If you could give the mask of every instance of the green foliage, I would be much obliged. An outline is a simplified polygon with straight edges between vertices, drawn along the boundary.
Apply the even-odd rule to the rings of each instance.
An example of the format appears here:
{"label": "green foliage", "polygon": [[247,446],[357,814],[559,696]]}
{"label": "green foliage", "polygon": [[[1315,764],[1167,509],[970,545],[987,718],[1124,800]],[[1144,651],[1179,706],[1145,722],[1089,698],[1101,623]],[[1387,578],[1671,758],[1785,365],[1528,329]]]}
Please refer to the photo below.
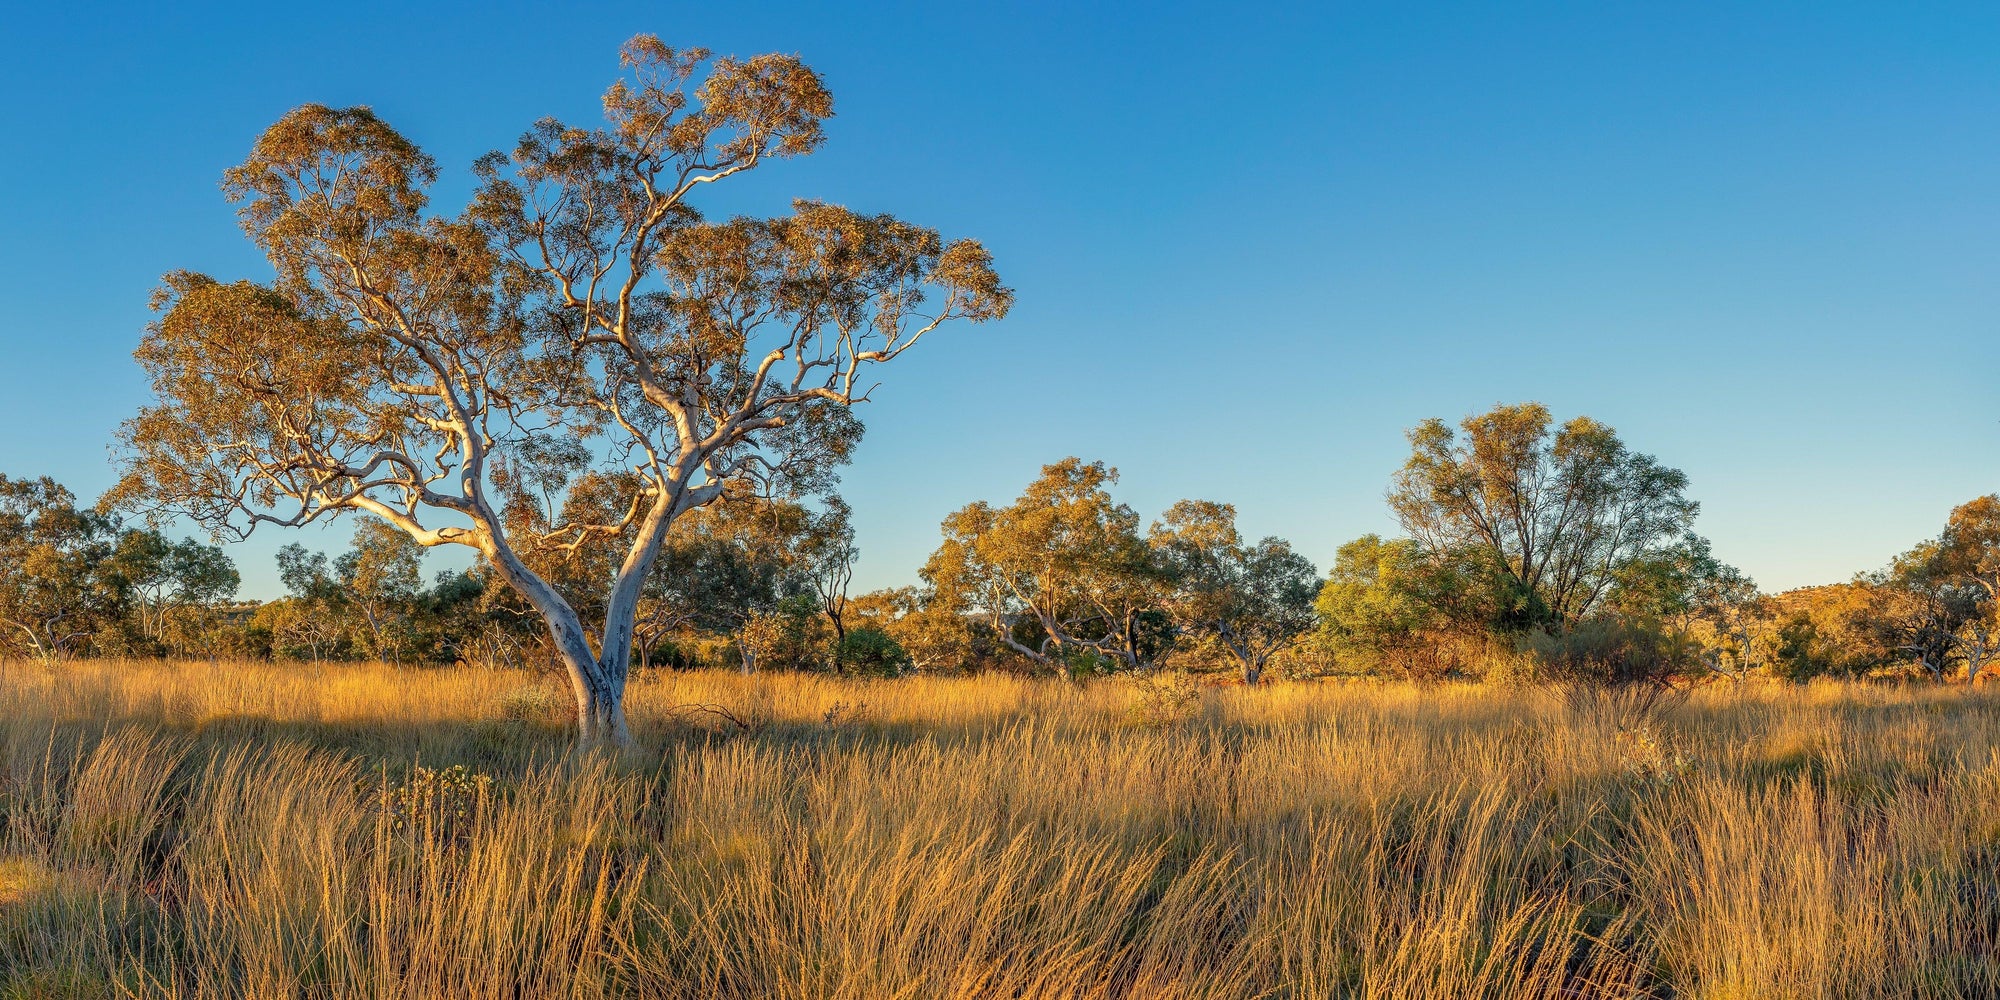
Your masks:
{"label": "green foliage", "polygon": [[1012,653],[1040,667],[1077,673],[1077,658],[1116,660],[1123,669],[1140,668],[1152,653],[1140,615],[1161,605],[1162,573],[1151,551],[1138,532],[1138,513],[1110,497],[1109,486],[1117,482],[1118,472],[1104,463],[1070,458],[1047,466],[1014,503],[999,508],[979,501],[951,514],[943,522],[943,542],[924,567],[924,579],[936,591],[980,617]]}
{"label": "green foliage", "polygon": [[74,495],[50,478],[12,480],[0,474],[0,651],[51,662],[88,651],[96,633],[118,622],[126,590],[122,577],[107,570],[115,549],[115,525],[108,517],[76,506]]}
{"label": "green foliage", "polygon": [[739,634],[739,642],[756,670],[822,670],[832,665],[831,628],[816,598],[809,594],[796,594],[778,601],[772,610],[755,614],[745,623]]}
{"label": "green foliage", "polygon": [[1415,543],[1405,539],[1384,541],[1379,535],[1368,534],[1340,546],[1334,564],[1315,601],[1324,637],[1339,645],[1377,649],[1402,637],[1431,629],[1437,622],[1436,606],[1423,595],[1422,572]]}
{"label": "green foliage", "polygon": [[835,658],[841,673],[885,677],[899,676],[909,665],[909,656],[893,637],[881,629],[869,625],[849,629],[838,644]]}
{"label": "green foliage", "polygon": [[1642,620],[1628,620],[1610,617],[1583,622],[1568,631],[1536,631],[1522,638],[1523,649],[1534,657],[1544,679],[1567,683],[1619,685],[1661,679],[1671,673],[1676,661],[1672,640],[1652,623]]}
{"label": "green foliage", "polygon": [[1595,613],[1622,569],[1684,539],[1699,507],[1685,496],[1687,476],[1627,447],[1610,427],[1583,416],[1554,427],[1547,407],[1529,402],[1467,417],[1459,424],[1464,438],[1439,419],[1427,420],[1409,433],[1413,453],[1393,481],[1388,503],[1404,529],[1429,555],[1468,560],[1496,578],[1490,592],[1503,597],[1492,621],[1505,630],[1567,629]]}
{"label": "green foliage", "polygon": [[1835,665],[1830,658],[1822,653],[1818,630],[1811,618],[1803,613],[1796,613],[1785,619],[1776,632],[1776,645],[1771,666],[1771,674],[1779,679],[1799,683],[1833,672]]}
{"label": "green foliage", "polygon": [[[1153,559],[1152,574],[1160,581],[1166,613],[1181,630],[1226,650],[1241,669],[1247,683],[1257,683],[1268,660],[1309,634],[1315,625],[1316,568],[1282,539],[1270,536],[1246,545],[1235,527],[1235,507],[1216,502],[1183,500],[1173,505],[1151,529],[1147,538]],[[1155,660],[1166,644],[1146,657]]]}
{"label": "green foliage", "polygon": [[1426,559],[1414,542],[1406,539],[1387,540],[1371,533],[1346,543],[1337,552],[1335,562],[1315,601],[1319,643],[1342,659],[1420,680],[1439,679],[1453,668],[1451,632],[1459,630],[1469,596],[1466,578],[1455,565]]}

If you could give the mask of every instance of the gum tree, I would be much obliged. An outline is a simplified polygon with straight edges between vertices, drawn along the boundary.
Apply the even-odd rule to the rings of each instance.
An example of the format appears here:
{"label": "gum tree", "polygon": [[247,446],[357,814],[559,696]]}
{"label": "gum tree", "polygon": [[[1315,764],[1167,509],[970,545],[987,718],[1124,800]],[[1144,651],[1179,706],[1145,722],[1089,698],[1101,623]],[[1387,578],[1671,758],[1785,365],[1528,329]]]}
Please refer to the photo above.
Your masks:
{"label": "gum tree", "polygon": [[165,648],[169,622],[186,613],[209,611],[236,595],[241,577],[229,557],[217,546],[190,539],[171,541],[157,530],[132,530],[123,532],[107,565],[129,592],[129,604],[138,621],[140,635],[153,648]]}
{"label": "gum tree", "polygon": [[1971,608],[1960,645],[1966,662],[1968,683],[1977,683],[1986,667],[2000,655],[2000,494],[1988,494],[1961,505],[1952,511],[1941,541],[1941,555],[1947,570],[1959,576],[1968,585]]}
{"label": "gum tree", "polygon": [[1583,416],[1554,427],[1549,410],[1538,402],[1499,407],[1461,421],[1462,436],[1439,419],[1427,420],[1409,432],[1412,454],[1395,478],[1387,497],[1392,512],[1428,558],[1443,561],[1472,557],[1495,578],[1498,593],[1515,597],[1501,602],[1502,621],[1519,626],[1570,629],[1597,609],[1631,563],[1651,557],[1687,539],[1699,505],[1686,498],[1687,476],[1649,456],[1631,451],[1610,427]]}
{"label": "gum tree", "polygon": [[0,654],[18,651],[48,665],[88,648],[94,635],[120,614],[125,595],[120,577],[105,571],[115,551],[115,522],[97,511],[76,506],[74,494],[49,477],[12,479],[0,474]]}
{"label": "gum tree", "polygon": [[1269,537],[1246,544],[1236,527],[1234,506],[1210,501],[1182,500],[1166,511],[1147,536],[1166,584],[1166,608],[1178,625],[1196,634],[1212,638],[1237,659],[1245,684],[1258,684],[1270,659],[1309,635],[1317,621],[1314,606],[1319,583],[1316,568],[1284,539]]}
{"label": "gum tree", "polygon": [[[572,680],[584,743],[629,741],[622,702],[641,588],[676,517],[720,498],[726,483],[797,484],[844,457],[856,430],[846,408],[867,398],[875,369],[951,321],[999,318],[1011,303],[983,247],[895,219],[804,200],[779,217],[706,220],[695,202],[714,183],[820,147],[833,101],[818,75],[794,57],[716,58],[641,35],[623,48],[626,77],[604,94],[605,125],[587,129],[544,118],[507,154],[480,159],[476,194],[456,216],[429,210],[435,162],[366,107],[301,106],[270,127],[224,182],[245,230],[275,268],[272,282],[224,282],[186,271],[169,275],[155,303],[160,313],[137,352],[157,399],[123,427],[125,474],[116,499],[154,512],[187,514],[222,535],[243,536],[261,525],[292,527],[359,510],[380,518],[425,546],[468,546],[537,611]],[[534,554],[579,549],[607,536],[621,540],[616,567],[596,584],[605,614],[594,642],[568,596],[535,569]],[[546,492],[589,474],[630,483],[613,517],[556,518],[528,530],[502,512],[527,484]]]}
{"label": "gum tree", "polygon": [[1103,657],[1129,670],[1145,667],[1151,636],[1143,615],[1159,603],[1160,578],[1151,553],[1138,533],[1139,516],[1128,506],[1113,500],[1108,491],[1119,475],[1112,467],[1071,457],[1047,466],[1012,505],[996,508],[982,500],[952,513],[942,523],[943,541],[921,572],[935,594],[983,618],[1005,648],[1041,667],[1068,672],[1067,657],[1075,653]]}

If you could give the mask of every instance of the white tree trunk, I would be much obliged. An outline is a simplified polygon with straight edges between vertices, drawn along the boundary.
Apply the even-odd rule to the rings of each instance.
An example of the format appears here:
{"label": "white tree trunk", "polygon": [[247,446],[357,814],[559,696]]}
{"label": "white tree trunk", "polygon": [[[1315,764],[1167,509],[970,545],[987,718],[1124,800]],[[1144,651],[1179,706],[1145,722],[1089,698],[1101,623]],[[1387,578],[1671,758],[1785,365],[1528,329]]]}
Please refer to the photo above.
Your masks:
{"label": "white tree trunk", "polygon": [[[577,708],[579,743],[585,747],[629,747],[632,743],[623,704],[633,618],[628,615],[623,622],[623,643],[607,643],[606,656],[592,651],[577,613],[552,586],[522,565],[511,550],[495,546],[489,555],[508,581],[542,616],[558,654],[570,677]],[[615,616],[607,622],[607,635],[617,632]]]}

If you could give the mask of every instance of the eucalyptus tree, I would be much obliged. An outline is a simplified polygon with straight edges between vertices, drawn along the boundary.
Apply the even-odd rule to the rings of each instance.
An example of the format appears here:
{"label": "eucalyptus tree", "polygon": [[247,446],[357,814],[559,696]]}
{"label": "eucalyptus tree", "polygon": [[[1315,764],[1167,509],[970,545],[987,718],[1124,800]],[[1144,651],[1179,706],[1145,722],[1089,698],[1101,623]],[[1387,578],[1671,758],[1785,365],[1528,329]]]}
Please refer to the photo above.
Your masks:
{"label": "eucalyptus tree", "polygon": [[1145,665],[1150,637],[1143,615],[1158,604],[1160,578],[1150,550],[1138,532],[1138,514],[1110,497],[1107,487],[1118,479],[1116,469],[1071,457],[1047,466],[1014,503],[999,508],[979,501],[948,515],[942,525],[943,541],[922,572],[927,583],[945,604],[962,607],[986,621],[1007,650],[1050,669],[1067,669],[1065,655],[1078,654],[1107,658],[1129,669]]}
{"label": "eucalyptus tree", "polygon": [[357,524],[350,549],[335,560],[333,565],[344,603],[358,615],[366,629],[366,645],[370,656],[378,660],[388,659],[400,665],[405,651],[412,643],[411,628],[419,612],[424,589],[421,562],[425,550],[404,532],[376,518],[365,517]]}
{"label": "eucalyptus tree", "polygon": [[[1238,662],[1247,683],[1257,683],[1272,657],[1310,633],[1315,621],[1316,569],[1281,538],[1245,543],[1235,525],[1235,510],[1228,504],[1188,500],[1175,504],[1142,536],[1138,514],[1109,495],[1119,473],[1103,463],[1069,458],[1047,466],[1013,503],[998,507],[980,501],[953,513],[943,521],[943,541],[923,570],[928,592],[907,594],[893,619],[910,639],[918,620],[955,619],[960,634],[967,615],[981,620],[1005,649],[1043,667],[1067,670],[1076,654],[1132,669],[1147,667],[1180,634],[1212,640]],[[932,659],[924,642],[904,641],[917,661]]]}
{"label": "eucalyptus tree", "polygon": [[664,637],[685,627],[728,637],[739,648],[745,673],[754,672],[758,663],[754,648],[745,642],[745,628],[753,621],[776,610],[783,598],[801,596],[807,588],[799,549],[813,515],[797,501],[744,494],[685,516],[664,546],[644,586],[640,608],[640,640],[646,653]]}
{"label": "eucalyptus tree", "polygon": [[851,519],[851,509],[842,498],[828,497],[821,510],[807,512],[798,548],[801,575],[816,597],[834,632],[836,649],[846,642],[848,612],[851,601],[849,593],[855,561],[860,556]]}
{"label": "eucalyptus tree", "polygon": [[241,580],[232,560],[217,546],[193,539],[171,540],[156,529],[132,529],[122,533],[106,567],[121,579],[129,594],[129,602],[137,617],[140,635],[155,649],[165,648],[169,622],[176,614],[191,611],[207,613],[235,595]]}
{"label": "eucalyptus tree", "polygon": [[[367,107],[300,106],[269,128],[224,182],[246,232],[276,269],[272,282],[225,282],[188,271],[169,274],[156,300],[159,313],[137,353],[156,397],[122,428],[125,468],[117,499],[153,511],[185,514],[226,536],[366,511],[425,546],[468,546],[539,613],[572,681],[583,742],[627,742],[623,697],[641,588],[675,519],[720,497],[730,481],[804,478],[845,456],[853,425],[846,408],[869,397],[874,367],[892,361],[942,325],[1002,317],[1012,301],[981,245],[898,220],[802,199],[785,216],[708,221],[696,207],[701,191],[778,159],[809,154],[821,146],[833,99],[817,73],[793,56],[715,57],[640,35],[622,49],[626,76],[604,94],[605,125],[587,128],[543,118],[507,153],[481,157],[471,204],[455,216],[429,210],[436,163]],[[569,437],[586,447],[555,450],[573,468],[578,450],[595,472],[631,477],[630,503],[611,520],[563,520],[526,532],[510,528],[500,474],[510,455],[539,461],[552,450],[532,443]],[[532,567],[529,553],[610,535],[625,539],[616,569],[599,585],[605,614],[595,645],[567,595]],[[560,461],[540,463],[553,490],[570,480]]]}
{"label": "eucalyptus tree", "polygon": [[105,572],[116,546],[115,522],[95,510],[77,507],[74,494],[49,477],[12,479],[0,474],[0,651],[22,652],[46,664],[83,652],[100,629],[118,619],[127,590],[118,574]]}
{"label": "eucalyptus tree", "polygon": [[1712,575],[1698,579],[1692,606],[1695,617],[1708,625],[1713,642],[1700,654],[1708,668],[1738,681],[1743,680],[1756,661],[1755,640],[1758,631],[1767,626],[1773,614],[1771,602],[1758,588],[1753,580],[1734,567],[1718,563],[1718,570]]}
{"label": "eucalyptus tree", "polygon": [[1507,616],[1523,626],[1572,627],[1596,609],[1630,564],[1682,542],[1699,508],[1685,496],[1687,476],[1649,456],[1631,451],[1610,427],[1584,416],[1554,427],[1547,407],[1528,402],[1466,417],[1456,432],[1439,419],[1429,419],[1408,433],[1413,453],[1395,477],[1388,498],[1392,512],[1427,556],[1445,561],[1472,557],[1497,578],[1498,592],[1518,594],[1526,602],[1520,613]]}
{"label": "eucalyptus tree", "polygon": [[1988,664],[2000,657],[2000,494],[1988,494],[1956,507],[1951,513],[1940,543],[1940,554],[1946,569],[1976,590],[1969,591],[1970,605],[1960,644],[1967,663],[1967,682],[1977,683]]}
{"label": "eucalyptus tree", "polygon": [[1760,594],[1754,582],[1737,569],[1715,558],[1708,540],[1689,533],[1677,543],[1625,561],[1603,602],[1603,612],[1624,622],[1657,635],[1661,668],[1674,671],[1699,664],[1709,670],[1741,681],[1753,654],[1752,628],[1762,614]]}
{"label": "eucalyptus tree", "polygon": [[1880,643],[1911,658],[1935,680],[1943,681],[1952,674],[1954,661],[1964,657],[1964,631],[1967,624],[1982,613],[1983,590],[1955,572],[1947,551],[1938,540],[1929,540],[1896,557],[1888,568],[1862,577],[1872,594],[1863,622]]}
{"label": "eucalyptus tree", "polygon": [[939,672],[976,667],[991,654],[990,630],[973,618],[958,594],[929,587],[907,586],[864,593],[851,601],[851,613],[859,625],[886,633],[901,649],[909,667],[920,672]]}
{"label": "eucalyptus tree", "polygon": [[1332,647],[1346,653],[1356,653],[1379,664],[1396,667],[1414,679],[1442,676],[1450,662],[1443,634],[1452,624],[1447,602],[1439,599],[1438,577],[1410,539],[1385,539],[1370,533],[1343,544],[1315,600],[1321,638]]}
{"label": "eucalyptus tree", "polygon": [[1271,658],[1308,635],[1317,623],[1314,604],[1319,582],[1314,565],[1283,539],[1270,537],[1246,544],[1235,526],[1235,507],[1210,501],[1183,500],[1168,509],[1149,531],[1148,540],[1158,560],[1169,614],[1182,629],[1214,639],[1237,660],[1246,684],[1258,684]]}

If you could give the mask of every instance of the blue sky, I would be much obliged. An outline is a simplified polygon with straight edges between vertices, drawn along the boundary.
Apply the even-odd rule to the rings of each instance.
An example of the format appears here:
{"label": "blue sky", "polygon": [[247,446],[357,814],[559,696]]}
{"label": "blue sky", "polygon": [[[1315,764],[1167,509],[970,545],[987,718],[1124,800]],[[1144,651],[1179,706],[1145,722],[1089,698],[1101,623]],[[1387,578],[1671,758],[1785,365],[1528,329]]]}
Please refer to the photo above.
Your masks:
{"label": "blue sky", "polygon": [[[2000,127],[2000,6],[1989,4],[1258,5],[346,4],[15,6],[0,21],[10,52],[0,64],[0,298],[0,473],[56,476],[90,498],[112,483],[106,442],[143,397],[132,351],[159,275],[185,267],[227,278],[267,274],[216,188],[262,128],[297,103],[369,104],[441,162],[440,206],[458,204],[471,160],[545,115],[591,120],[623,39],[639,31],[728,53],[796,52],[824,74],[837,99],[824,153],[768,168],[705,205],[711,213],[776,212],[794,195],[887,212],[987,242],[1020,302],[1005,323],[959,330],[898,361],[863,416],[869,435],[845,480],[864,548],[861,587],[910,583],[951,508],[1015,495],[1044,463],[1073,453],[1123,470],[1121,496],[1149,518],[1181,496],[1235,502],[1246,533],[1286,535],[1324,567],[1342,540],[1393,527],[1380,500],[1415,422],[1530,399],[1612,423],[1629,444],[1689,473],[1715,551],[1772,589],[1845,579],[1936,531],[1952,504],[2000,488]],[[278,593],[271,553],[289,539],[333,548],[344,528],[264,536],[234,548],[251,597]]]}

